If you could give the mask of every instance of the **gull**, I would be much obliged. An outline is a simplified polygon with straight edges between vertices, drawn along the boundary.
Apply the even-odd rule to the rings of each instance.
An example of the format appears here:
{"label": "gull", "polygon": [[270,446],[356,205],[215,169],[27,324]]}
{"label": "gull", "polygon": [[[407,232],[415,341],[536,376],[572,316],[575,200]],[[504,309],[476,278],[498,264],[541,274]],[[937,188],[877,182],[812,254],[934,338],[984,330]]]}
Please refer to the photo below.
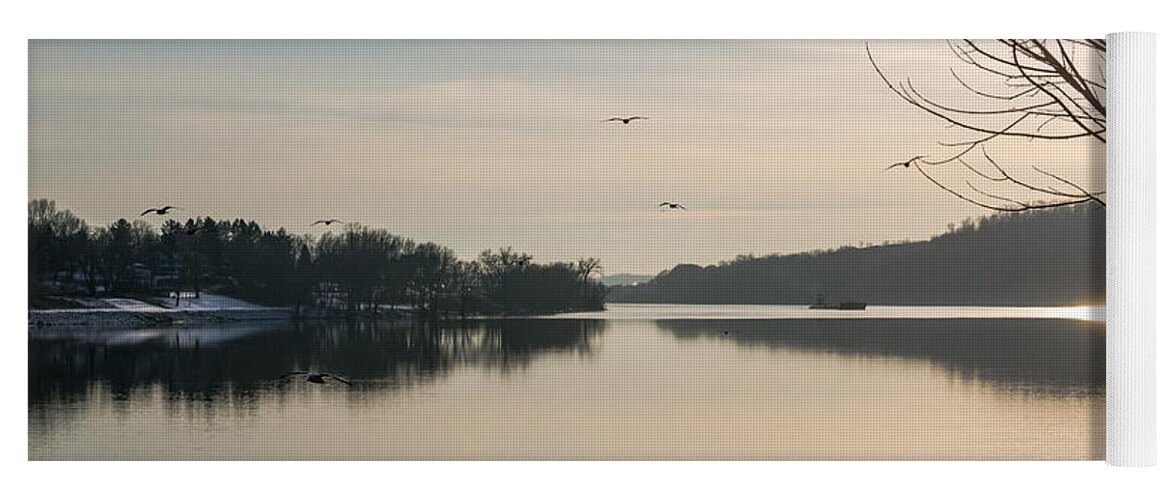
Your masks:
{"label": "gull", "polygon": [[343,221],[336,219],[322,219],[318,220],[311,224],[311,225],[325,224],[323,225],[329,226],[334,223],[340,223]]}
{"label": "gull", "polygon": [[157,215],[166,215],[170,211],[174,209],[182,210],[181,208],[168,205],[158,208],[151,208],[144,211],[140,214],[140,217],[148,214],[153,212]]}
{"label": "gull", "polygon": [[627,125],[636,120],[648,120],[648,117],[638,116],[633,116],[629,117],[612,117],[601,122],[622,122],[622,124]]}
{"label": "gull", "polygon": [[885,168],[884,171],[886,171],[897,167],[910,168],[914,162],[924,158],[924,156],[916,156],[904,162],[895,163]]}
{"label": "gull", "polygon": [[348,385],[353,385],[350,381],[327,373],[323,373],[307,371],[294,371],[279,377],[282,379],[296,375],[305,375],[307,382],[318,384],[326,384],[328,379],[333,379]]}
{"label": "gull", "polygon": [[667,209],[671,209],[688,210],[682,205],[677,203],[667,202],[663,202],[659,204],[659,207],[666,207]]}

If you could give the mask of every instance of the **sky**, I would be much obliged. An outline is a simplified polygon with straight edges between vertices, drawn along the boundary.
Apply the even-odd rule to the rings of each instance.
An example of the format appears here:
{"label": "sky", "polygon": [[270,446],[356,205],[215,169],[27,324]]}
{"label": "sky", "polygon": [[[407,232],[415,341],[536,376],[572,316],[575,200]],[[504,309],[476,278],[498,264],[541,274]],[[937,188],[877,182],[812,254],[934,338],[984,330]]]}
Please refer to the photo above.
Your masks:
{"label": "sky", "polygon": [[[681,263],[712,264],[744,254],[771,254],[930,238],[954,223],[990,213],[953,197],[912,171],[883,169],[916,155],[947,156],[943,141],[974,138],[903,102],[887,88],[869,63],[864,41],[93,41],[37,40],[29,42],[29,197],[51,199],[97,226],[135,217],[148,207],[169,204],[185,208],[168,217],[241,218],[317,237],[329,229],[308,225],[319,218],[336,218],[447,246],[468,260],[487,248],[509,247],[532,254],[540,261],[600,257],[606,273],[653,274]],[[928,96],[972,108],[989,106],[954,83],[949,68],[992,90],[999,82],[967,71],[942,41],[870,41],[875,58],[889,77],[913,80]],[[1105,146],[1093,140],[1049,141],[1003,140],[988,148],[1000,163],[1023,169],[1038,165],[1094,190],[1105,187]],[[651,117],[627,126],[600,122],[607,117],[633,115]],[[964,173],[945,169],[939,177],[962,188]],[[682,203],[688,211],[659,211],[661,201]],[[166,218],[149,216],[157,227]]]}

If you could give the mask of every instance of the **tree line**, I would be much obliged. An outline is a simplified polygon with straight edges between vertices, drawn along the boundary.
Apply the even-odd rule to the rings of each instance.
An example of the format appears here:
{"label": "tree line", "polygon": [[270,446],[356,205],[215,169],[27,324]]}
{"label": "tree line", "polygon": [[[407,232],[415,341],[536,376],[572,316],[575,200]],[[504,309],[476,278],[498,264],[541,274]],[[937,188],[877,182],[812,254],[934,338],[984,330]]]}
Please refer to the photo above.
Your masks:
{"label": "tree line", "polygon": [[70,295],[109,296],[134,296],[211,291],[270,306],[292,306],[299,312],[311,309],[359,314],[393,306],[428,314],[533,314],[602,309],[606,288],[595,279],[601,262],[590,257],[573,262],[535,263],[532,256],[508,248],[484,251],[475,261],[461,261],[451,249],[432,243],[420,243],[384,230],[353,224],[316,238],[263,228],[254,221],[195,218],[183,222],[168,220],[157,230],[145,221],[120,219],[105,227],[92,227],[68,210],[58,209],[52,200],[39,199],[28,202],[29,294],[32,307],[52,307],[54,296]]}
{"label": "tree line", "polygon": [[614,286],[606,300],[614,302],[732,304],[810,304],[820,294],[830,301],[862,301],[874,304],[905,305],[1066,305],[1105,302],[1105,208],[1090,203],[1073,206],[990,216],[951,227],[948,232],[927,241],[888,244],[785,255],[743,256],[733,261],[709,266],[681,264],[640,285]]}

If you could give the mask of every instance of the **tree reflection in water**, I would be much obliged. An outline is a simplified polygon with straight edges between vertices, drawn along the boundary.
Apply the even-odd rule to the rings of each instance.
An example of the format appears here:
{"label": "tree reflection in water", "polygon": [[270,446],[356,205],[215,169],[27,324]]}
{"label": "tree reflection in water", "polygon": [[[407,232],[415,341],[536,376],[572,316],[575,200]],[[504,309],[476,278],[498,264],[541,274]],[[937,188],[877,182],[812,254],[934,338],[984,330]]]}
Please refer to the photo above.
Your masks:
{"label": "tree reflection in water", "polygon": [[462,321],[244,324],[210,329],[145,330],[99,333],[88,331],[36,332],[29,341],[29,402],[82,400],[90,385],[98,381],[108,387],[115,399],[128,397],[132,392],[150,386],[160,386],[169,397],[197,400],[216,397],[249,398],[259,389],[271,390],[283,386],[277,378],[294,369],[312,369],[338,374],[355,382],[352,390],[397,388],[426,382],[442,376],[458,365],[480,365],[505,373],[523,369],[535,359],[549,353],[591,354],[591,339],[602,331],[602,320],[532,320],[495,319]]}

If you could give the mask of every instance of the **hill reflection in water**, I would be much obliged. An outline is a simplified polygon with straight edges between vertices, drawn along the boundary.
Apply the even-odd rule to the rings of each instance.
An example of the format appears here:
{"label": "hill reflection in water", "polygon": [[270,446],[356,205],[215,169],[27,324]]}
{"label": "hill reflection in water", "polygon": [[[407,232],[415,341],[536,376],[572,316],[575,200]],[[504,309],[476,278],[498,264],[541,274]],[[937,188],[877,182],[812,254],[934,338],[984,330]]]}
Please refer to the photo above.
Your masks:
{"label": "hill reflection in water", "polygon": [[1103,392],[1105,387],[1105,324],[1096,322],[1044,319],[998,319],[926,320],[893,319],[889,320],[783,320],[656,320],[657,326],[681,338],[702,336],[727,339],[743,347],[829,352],[845,355],[893,357],[927,361],[962,376],[1002,385],[1008,388],[1049,392]]}

